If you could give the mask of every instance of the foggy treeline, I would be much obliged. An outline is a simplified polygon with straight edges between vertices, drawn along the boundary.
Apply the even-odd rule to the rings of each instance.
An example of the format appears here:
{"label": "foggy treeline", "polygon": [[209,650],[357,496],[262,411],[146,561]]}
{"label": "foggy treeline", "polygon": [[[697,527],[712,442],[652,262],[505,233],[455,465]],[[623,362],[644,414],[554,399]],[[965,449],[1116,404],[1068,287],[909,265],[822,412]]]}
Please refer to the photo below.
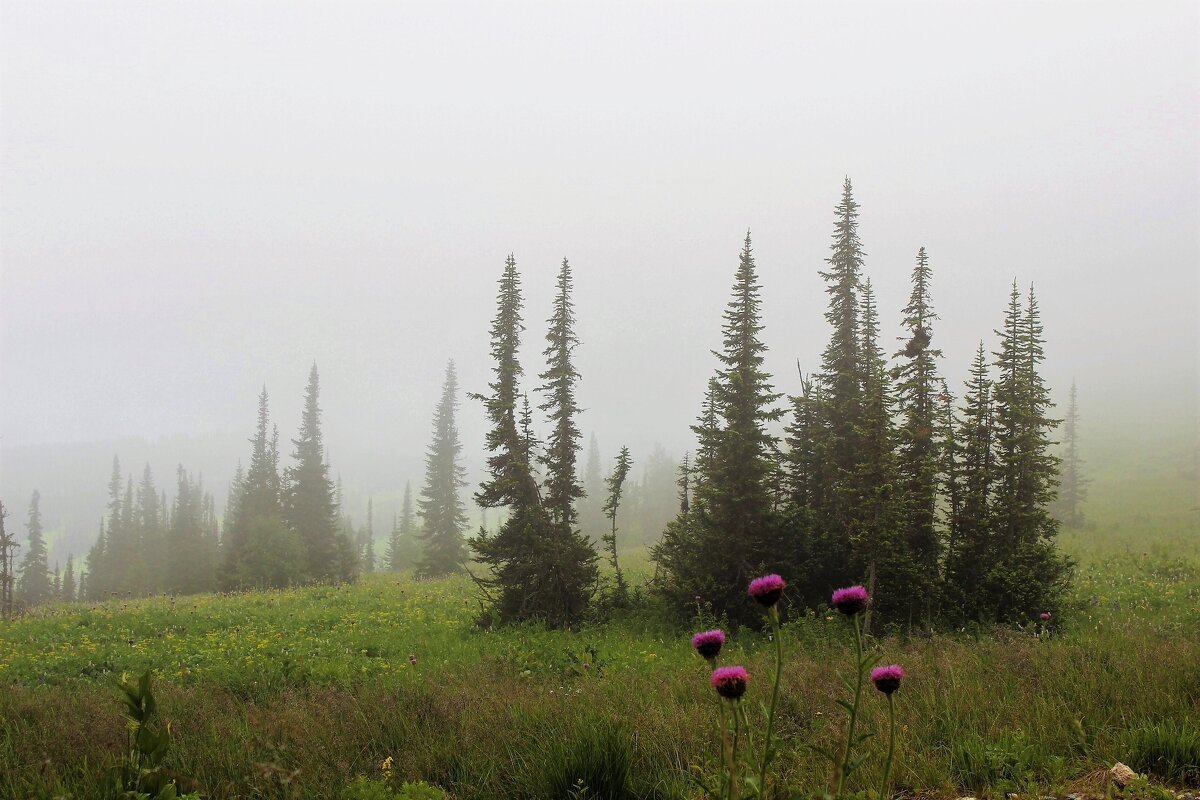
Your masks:
{"label": "foggy treeline", "polygon": [[[161,486],[149,464],[144,465],[137,481],[124,470],[119,455],[114,455],[107,485],[107,505],[100,507],[88,500],[87,475],[73,473],[60,476],[69,483],[54,487],[53,495],[70,501],[69,514],[57,509],[66,527],[57,549],[66,559],[55,558],[43,520],[44,495],[36,490],[27,507],[14,514],[12,504],[6,505],[8,550],[13,562],[13,598],[25,607],[52,600],[91,600],[165,592],[186,593],[212,591],[223,587],[218,578],[222,532],[227,531],[240,489],[247,479],[239,463],[226,502],[218,505],[217,495],[201,476],[179,465],[174,481]],[[356,515],[344,500],[341,476],[332,484],[337,510],[335,535],[352,546],[341,551],[340,579],[378,570],[416,569],[421,557],[421,520],[410,482],[393,493],[401,499],[387,519],[374,511],[379,505],[369,494]],[[626,486],[620,534],[621,548],[652,544],[676,511],[675,459],[659,444],[635,469]],[[596,434],[590,436],[584,480],[587,495],[580,500],[580,526],[594,542],[607,532],[609,524],[603,512],[604,476],[601,472],[601,451]],[[91,546],[82,550],[79,560],[70,544],[82,537],[72,522],[92,511],[98,519]],[[469,526],[496,527],[503,515],[474,509]]]}
{"label": "foggy treeline", "polygon": [[[619,550],[649,544],[658,572],[649,589],[679,609],[701,600],[719,613],[732,614],[749,577],[769,569],[793,575],[800,604],[817,604],[833,584],[865,581],[885,618],[910,623],[948,616],[1016,621],[1055,608],[1070,566],[1053,545],[1060,519],[1079,526],[1086,484],[1077,447],[1075,390],[1069,395],[1061,495],[1053,406],[1040,372],[1044,335],[1034,288],[1013,287],[992,349],[981,339],[960,398],[939,370],[931,261],[924,248],[918,249],[898,350],[887,349],[858,233],[858,207],[847,179],[838,208],[826,280],[831,336],[817,368],[799,372],[800,395],[784,398],[763,368],[761,296],[749,235],[745,239],[722,329],[723,346],[694,426],[698,447],[678,461],[659,447],[638,462],[624,447],[616,464],[604,464],[595,433],[584,447],[577,423],[573,277],[564,258],[532,403],[519,358],[525,317],[520,275],[512,255],[505,264],[491,330],[494,379],[486,394],[470,394],[488,413],[487,475],[473,497],[479,513],[469,516],[462,492],[468,486],[455,416],[460,403],[456,369],[449,362],[433,420],[423,484],[406,483],[399,511],[389,521],[376,518],[372,499],[357,521],[347,508],[323,440],[318,365],[311,368],[297,437],[282,441],[263,387],[249,457],[238,466],[222,511],[201,478],[178,466],[173,497],[157,485],[148,464],[136,484],[114,457],[105,512],[83,565],[49,566],[37,491],[27,514],[28,545],[16,574],[17,596],[28,606],[53,598],[89,600],[163,592],[182,594],[353,580],[365,571],[411,569],[424,578],[481,568],[475,577],[498,621],[538,619],[557,625],[574,623],[597,597],[618,608],[635,601],[619,567]],[[601,581],[596,565],[601,548],[615,569],[615,584]]]}

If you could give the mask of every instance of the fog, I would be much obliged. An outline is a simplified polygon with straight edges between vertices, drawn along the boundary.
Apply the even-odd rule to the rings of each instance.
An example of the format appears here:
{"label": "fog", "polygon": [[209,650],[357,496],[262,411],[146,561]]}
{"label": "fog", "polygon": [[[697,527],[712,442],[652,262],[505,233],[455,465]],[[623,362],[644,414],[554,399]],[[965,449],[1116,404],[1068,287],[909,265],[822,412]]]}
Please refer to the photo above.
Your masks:
{"label": "fog", "polygon": [[[514,252],[526,286],[526,387],[536,387],[555,273],[563,256],[575,267],[583,431],[597,433],[606,463],[623,443],[643,459],[657,442],[677,457],[693,445],[688,426],[698,412],[743,236],[751,229],[764,296],[764,335],[777,390],[798,392],[796,365],[815,370],[827,338],[823,268],[843,176],[852,178],[885,335],[896,337],[917,247],[930,252],[943,372],[957,394],[980,338],[993,350],[1011,282],[1036,285],[1048,342],[1045,375],[1061,401],[1074,378],[1088,432],[1117,431],[1135,445],[1164,425],[1189,426],[1175,441],[1195,442],[1200,289],[1197,9],[1194,3],[616,4],[45,3],[3,1],[0,16],[0,495],[18,513],[36,486],[53,525],[54,495],[84,488],[40,485],[71,463],[88,470],[100,498],[114,451],[136,475],[149,457],[163,486],[179,461],[221,487],[248,453],[257,393],[265,382],[283,437],[294,436],[308,365],[321,369],[325,434],[333,469],[361,494],[402,492],[405,479],[417,484],[445,361],[455,358],[464,390],[483,391],[489,378],[488,331],[502,262]],[[459,423],[472,476],[482,467],[483,410],[464,398]],[[89,542],[94,528],[68,533]]]}

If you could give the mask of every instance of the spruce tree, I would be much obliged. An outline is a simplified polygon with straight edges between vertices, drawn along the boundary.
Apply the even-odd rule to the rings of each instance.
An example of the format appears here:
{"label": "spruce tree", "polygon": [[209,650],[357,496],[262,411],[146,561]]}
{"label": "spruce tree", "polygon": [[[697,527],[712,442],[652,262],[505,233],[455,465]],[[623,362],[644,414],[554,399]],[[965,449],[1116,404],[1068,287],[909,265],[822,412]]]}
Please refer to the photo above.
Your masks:
{"label": "spruce tree", "polygon": [[6,527],[5,521],[8,516],[8,512],[0,501],[0,618],[6,621],[13,618],[15,611],[15,585],[16,581],[15,550],[20,547],[13,532]]}
{"label": "spruce tree", "polygon": [[203,547],[205,571],[208,583],[204,591],[213,591],[218,584],[217,570],[220,564],[220,523],[215,506],[215,501],[211,493],[203,490],[202,481],[198,481],[197,490],[203,493],[201,520],[203,535],[202,539]]}
{"label": "spruce tree", "polygon": [[717,611],[746,624],[761,624],[761,615],[744,602],[745,586],[764,569],[781,569],[785,556],[780,547],[778,519],[774,509],[773,484],[776,442],[766,427],[782,415],[773,404],[782,396],[772,391],[769,374],[763,369],[765,346],[760,339],[760,291],[748,232],[735,276],[732,294],[724,315],[722,352],[714,352],[721,364],[710,387],[712,419],[705,415],[696,431],[701,436],[694,499],[685,530],[677,528],[654,549],[654,558],[668,575],[663,587],[681,609],[699,595]]}
{"label": "spruce tree", "polygon": [[264,386],[259,398],[258,423],[249,467],[237,492],[237,505],[233,510],[223,546],[221,580],[223,588],[234,589],[261,587],[284,587],[302,580],[306,573],[306,552],[303,542],[285,522],[281,494],[281,481],[278,470],[278,431],[270,428],[268,395]]}
{"label": "spruce tree", "polygon": [[353,581],[358,575],[362,566],[360,542],[361,537],[350,514],[346,510],[346,505],[344,501],[342,478],[339,473],[336,483],[334,502],[336,523],[334,541],[335,545],[332,572],[333,579],[340,582]]}
{"label": "spruce tree", "polygon": [[959,613],[960,619],[979,619],[986,604],[983,577],[991,554],[993,537],[991,513],[995,468],[992,386],[984,344],[980,342],[970,370],[957,438],[961,451],[961,463],[957,466],[961,500],[950,526],[954,534],[947,548],[945,568],[946,608]]}
{"label": "spruce tree", "polygon": [[828,269],[819,273],[826,282],[829,302],[825,317],[832,328],[831,338],[823,353],[819,378],[820,420],[815,446],[818,460],[823,464],[824,484],[818,496],[821,505],[814,507],[812,552],[821,562],[814,565],[820,584],[810,588],[818,595],[825,595],[832,588],[864,577],[852,568],[852,542],[860,538],[863,525],[859,488],[854,483],[863,426],[863,388],[866,382],[861,352],[860,297],[864,255],[858,233],[859,207],[853,196],[852,186],[848,177],[844,182],[841,200],[835,209],[835,224]]}
{"label": "spruce tree", "polygon": [[303,545],[306,565],[303,575],[305,579],[323,581],[345,576],[338,576],[338,513],[333,494],[333,487],[325,457],[320,426],[319,381],[316,363],[311,368],[305,395],[305,404],[298,438],[293,440],[295,464],[287,470],[288,485],[284,505],[285,520]]}
{"label": "spruce tree", "polygon": [[899,511],[894,491],[898,476],[894,449],[896,436],[892,423],[894,401],[884,354],[878,343],[879,321],[870,279],[864,282],[861,292],[860,326],[861,334],[860,351],[863,379],[860,423],[856,434],[860,445],[850,484],[854,490],[854,508],[859,521],[854,527],[851,542],[855,572],[865,576],[867,588],[872,597],[872,611],[865,620],[868,627],[876,610],[896,620],[903,613],[905,621],[910,621],[914,610],[912,604],[930,596],[930,588],[936,583],[936,570],[927,573],[914,560],[912,549],[900,531]]}
{"label": "spruce tree", "polygon": [[93,552],[89,554],[88,563],[89,598],[95,600],[104,599],[119,590],[121,564],[128,558],[130,550],[122,523],[123,518],[122,499],[123,475],[118,457],[114,454],[108,487],[107,517],[102,521],[100,534]]}
{"label": "spruce tree", "polygon": [[193,594],[212,590],[215,581],[216,556],[210,540],[205,519],[205,499],[200,484],[189,476],[180,464],[177,468],[177,488],[169,535],[168,590],[177,594]]}
{"label": "spruce tree", "polygon": [[137,488],[134,512],[135,539],[137,543],[134,554],[134,560],[131,571],[137,576],[136,589],[140,592],[159,592],[165,587],[165,568],[166,544],[162,521],[162,511],[151,468],[147,462],[144,467],[142,479]]}
{"label": "spruce tree", "polygon": [[[490,601],[491,618],[501,622],[538,620],[552,627],[568,626],[582,617],[596,580],[595,553],[581,535],[564,527],[563,505],[556,509],[557,518],[543,505],[532,462],[534,443],[526,399],[518,428],[519,379],[522,373],[518,357],[522,324],[522,296],[514,258],[509,255],[500,282],[496,313],[491,330],[491,352],[495,362],[489,396],[473,395],[483,401],[490,426],[486,439],[489,477],[482,483],[475,499],[481,507],[507,507],[510,513],[494,535],[482,529],[469,543],[489,573],[475,580]],[[552,405],[551,418],[558,420],[571,417],[569,410]],[[565,485],[562,473],[550,475],[560,489]]]}
{"label": "spruce tree", "polygon": [[374,529],[373,500],[368,497],[367,516],[366,524],[362,530],[359,556],[364,574],[375,571],[376,559],[374,544]]}
{"label": "spruce tree", "polygon": [[823,409],[820,387],[811,374],[805,375],[798,366],[801,393],[791,397],[791,422],[785,429],[786,454],[782,463],[786,496],[782,514],[782,549],[786,555],[789,574],[794,576],[792,596],[805,605],[816,605],[826,599],[824,570],[826,566],[823,558],[814,557],[813,547],[815,522],[819,512],[827,508],[825,493],[829,486],[829,470],[821,455],[823,428]]}
{"label": "spruce tree", "polygon": [[102,599],[106,591],[104,584],[106,540],[105,519],[101,517],[97,539],[89,551],[85,561],[85,571],[80,587],[80,598],[94,601]]}
{"label": "spruce tree", "polygon": [[933,321],[938,319],[932,305],[930,289],[932,274],[925,248],[921,247],[917,253],[908,305],[903,309],[904,347],[894,356],[902,360],[897,372],[896,394],[900,418],[896,464],[902,535],[911,563],[911,583],[907,588],[908,596],[921,599],[926,616],[933,611],[942,555],[942,540],[936,524],[939,474],[941,467],[937,436],[939,407],[936,399],[942,390],[935,360],[943,356],[940,350],[932,347]]}
{"label": "spruce tree", "polygon": [[609,532],[604,535],[603,542],[608,552],[615,577],[615,588],[612,600],[617,607],[623,607],[628,604],[629,596],[628,586],[619,565],[617,545],[617,515],[621,500],[623,486],[628,476],[632,464],[628,446],[623,446],[618,455],[612,473],[606,481],[607,497],[603,510],[611,525]]}
{"label": "spruce tree", "polygon": [[954,407],[954,399],[946,382],[941,380],[941,389],[936,398],[938,406],[937,427],[938,448],[940,453],[939,470],[939,489],[944,502],[943,514],[945,533],[944,561],[942,574],[943,588],[948,580],[947,569],[960,540],[959,524],[961,517],[963,490],[961,463],[961,424]]}
{"label": "spruce tree", "polygon": [[402,503],[401,512],[398,518],[393,520],[393,526],[390,534],[386,558],[387,570],[397,571],[415,566],[419,557],[416,536],[416,526],[411,486],[411,482],[406,482]]}
{"label": "spruce tree", "polygon": [[1077,389],[1074,379],[1070,388],[1068,408],[1063,424],[1063,442],[1064,448],[1060,478],[1061,484],[1056,505],[1057,516],[1067,528],[1078,528],[1082,526],[1084,518],[1080,505],[1086,498],[1088,480],[1081,469],[1084,462],[1079,455]]}
{"label": "spruce tree", "polygon": [[65,570],[63,574],[60,598],[64,601],[68,602],[72,602],[77,599],[77,589],[74,565],[73,554],[69,554]]}
{"label": "spruce tree", "polygon": [[26,527],[28,541],[17,572],[17,588],[21,599],[27,608],[52,599],[53,595],[40,506],[40,491],[34,490],[29,506]]}
{"label": "spruce tree", "polygon": [[125,493],[121,508],[122,556],[118,563],[118,590],[128,597],[141,592],[141,567],[140,534],[135,523],[135,511],[132,473],[127,473],[125,481]]}
{"label": "spruce tree", "polygon": [[461,445],[455,420],[458,388],[455,366],[452,359],[446,368],[441,397],[434,414],[432,439],[426,457],[426,476],[419,503],[422,526],[420,537],[423,547],[417,573],[418,577],[440,577],[465,570],[467,555],[464,534],[467,523],[466,511],[459,490],[466,485],[465,472],[460,463]]}
{"label": "spruce tree", "polygon": [[569,262],[564,258],[559,272],[552,316],[548,319],[547,345],[544,351],[548,368],[539,376],[545,382],[540,389],[546,401],[538,407],[549,414],[551,428],[541,460],[546,472],[543,503],[552,521],[566,535],[575,534],[578,515],[575,504],[584,494],[577,475],[576,464],[582,434],[575,423],[579,410],[575,397],[575,387],[580,377],[573,364],[573,352],[579,343],[574,331],[575,315],[571,295],[573,281]]}
{"label": "spruce tree", "polygon": [[580,519],[582,530],[589,540],[594,542],[599,541],[605,530],[604,514],[602,510],[604,490],[604,478],[602,471],[600,451],[596,435],[593,431],[590,436],[586,457],[583,484],[585,495],[581,506]]}
{"label": "spruce tree", "polygon": [[500,280],[496,314],[491,327],[491,355],[496,364],[493,368],[494,379],[489,385],[490,395],[471,394],[472,399],[482,400],[490,427],[485,440],[486,449],[490,454],[487,461],[489,478],[482,482],[476,496],[479,506],[488,507],[537,505],[538,494],[527,452],[527,443],[518,427],[518,401],[521,396],[519,382],[523,372],[518,359],[521,335],[524,330],[522,314],[523,302],[515,259],[510,253]]}
{"label": "spruce tree", "polygon": [[995,539],[985,583],[987,594],[985,614],[1005,623],[1033,619],[1042,611],[1056,612],[1061,608],[1063,587],[1069,575],[1070,563],[1056,550],[1054,540],[1059,525],[1047,510],[1056,495],[1059,459],[1051,454],[1049,434],[1060,422],[1047,416],[1052,404],[1038,368],[1044,359],[1042,329],[1037,303],[1031,287],[1025,308],[1020,305],[1021,296],[1014,281],[1001,338],[1000,350],[995,353],[997,377],[994,391],[996,460],[995,500],[992,514]]}

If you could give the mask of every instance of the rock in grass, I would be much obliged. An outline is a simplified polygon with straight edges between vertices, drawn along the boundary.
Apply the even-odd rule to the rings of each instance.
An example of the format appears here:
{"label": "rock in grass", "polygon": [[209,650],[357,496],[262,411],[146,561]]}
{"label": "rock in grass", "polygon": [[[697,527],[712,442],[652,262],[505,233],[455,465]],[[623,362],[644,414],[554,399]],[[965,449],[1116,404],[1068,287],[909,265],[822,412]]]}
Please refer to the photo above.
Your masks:
{"label": "rock in grass", "polygon": [[1111,778],[1120,786],[1124,786],[1138,776],[1130,767],[1118,761],[1110,771]]}

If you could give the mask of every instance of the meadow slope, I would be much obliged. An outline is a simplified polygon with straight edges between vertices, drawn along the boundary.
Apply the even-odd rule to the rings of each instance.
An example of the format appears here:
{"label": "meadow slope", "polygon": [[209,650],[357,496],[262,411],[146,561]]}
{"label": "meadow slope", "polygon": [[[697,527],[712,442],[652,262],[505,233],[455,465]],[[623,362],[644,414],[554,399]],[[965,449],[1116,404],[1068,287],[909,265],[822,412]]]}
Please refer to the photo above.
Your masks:
{"label": "meadow slope", "polygon": [[[162,715],[173,723],[171,769],[210,797],[335,798],[358,774],[381,780],[389,757],[393,779],[425,779],[459,798],[560,798],[580,779],[596,797],[682,798],[699,796],[683,774],[715,771],[714,703],[704,663],[690,650],[687,631],[667,627],[652,610],[566,633],[524,628],[485,632],[472,625],[479,606],[468,579],[420,582],[406,575],[375,574],[349,586],[49,607],[0,628],[0,797],[97,797],[92,779],[125,748],[125,732],[112,689],[119,674],[154,668]],[[1063,546],[1079,560],[1071,614],[1040,637],[1030,630],[990,629],[881,637],[873,645],[910,675],[897,697],[901,720],[895,779],[897,789],[923,795],[1058,793],[1086,786],[1087,775],[1120,759],[1176,787],[1200,780],[1200,548],[1185,489],[1154,512],[1109,510],[1083,531],[1063,535]],[[819,611],[787,622],[780,773],[798,791],[819,792],[827,769],[804,742],[832,745],[839,731],[837,667],[849,661],[844,621]],[[744,663],[754,676],[768,674],[772,650],[762,635],[743,631],[725,650],[723,663]],[[854,777],[857,790],[873,785],[881,765],[873,758]],[[868,725],[882,730],[885,705],[872,695],[867,706]],[[770,690],[753,676],[749,697],[755,707]]]}

